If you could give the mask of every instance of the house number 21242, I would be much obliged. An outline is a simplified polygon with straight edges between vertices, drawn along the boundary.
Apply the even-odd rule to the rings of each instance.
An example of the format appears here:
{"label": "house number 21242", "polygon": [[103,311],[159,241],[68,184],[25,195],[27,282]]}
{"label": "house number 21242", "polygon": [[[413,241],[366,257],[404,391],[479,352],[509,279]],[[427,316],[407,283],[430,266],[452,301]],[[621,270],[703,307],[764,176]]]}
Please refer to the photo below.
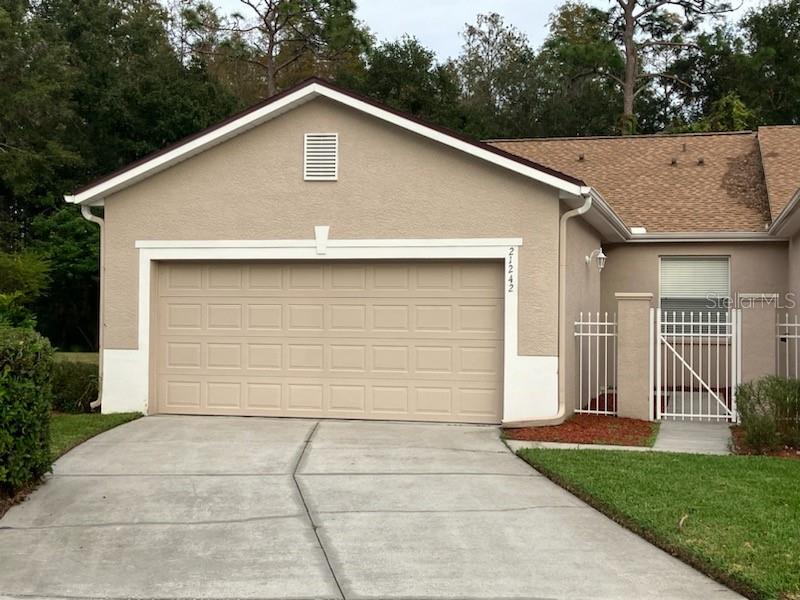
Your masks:
{"label": "house number 21242", "polygon": [[514,258],[515,250],[514,246],[509,248],[507,263],[507,291],[510,293],[514,292],[515,288],[514,273]]}

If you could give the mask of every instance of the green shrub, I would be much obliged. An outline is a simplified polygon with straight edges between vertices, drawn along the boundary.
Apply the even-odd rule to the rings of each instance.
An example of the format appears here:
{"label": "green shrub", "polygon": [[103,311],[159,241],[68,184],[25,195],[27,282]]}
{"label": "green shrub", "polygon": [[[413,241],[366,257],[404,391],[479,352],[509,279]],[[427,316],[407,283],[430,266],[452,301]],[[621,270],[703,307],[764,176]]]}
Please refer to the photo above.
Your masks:
{"label": "green shrub", "polygon": [[752,449],[758,452],[773,450],[782,446],[800,447],[800,380],[782,378],[775,376],[766,376],[749,383],[743,384],[737,389],[737,403],[741,424],[745,433],[745,440]]}
{"label": "green shrub", "polygon": [[61,412],[72,413],[91,412],[90,403],[97,399],[98,393],[98,366],[92,363],[82,362],[57,361],[54,365],[53,374],[53,409]]}
{"label": "green shrub", "polygon": [[53,352],[48,340],[32,330],[4,327],[0,327],[0,493],[11,494],[26,483],[36,480],[49,470],[51,464],[49,448],[49,428],[51,404],[51,382],[53,359]]}

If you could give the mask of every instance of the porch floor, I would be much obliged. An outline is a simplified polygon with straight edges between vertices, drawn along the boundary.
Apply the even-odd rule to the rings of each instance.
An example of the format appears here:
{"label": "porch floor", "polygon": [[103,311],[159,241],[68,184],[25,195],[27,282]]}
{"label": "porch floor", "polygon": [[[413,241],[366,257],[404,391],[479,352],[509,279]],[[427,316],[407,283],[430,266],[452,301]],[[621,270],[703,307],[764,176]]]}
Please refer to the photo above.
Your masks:
{"label": "porch floor", "polygon": [[730,423],[720,423],[662,420],[658,434],[653,449],[661,451],[706,454],[730,454]]}

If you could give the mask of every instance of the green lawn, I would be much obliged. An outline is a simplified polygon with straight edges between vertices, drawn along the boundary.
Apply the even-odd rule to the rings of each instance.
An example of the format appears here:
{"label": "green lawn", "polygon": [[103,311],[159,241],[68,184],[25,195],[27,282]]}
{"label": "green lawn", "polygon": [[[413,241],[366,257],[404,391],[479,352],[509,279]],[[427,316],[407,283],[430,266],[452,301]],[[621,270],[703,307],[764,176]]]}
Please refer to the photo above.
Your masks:
{"label": "green lawn", "polygon": [[54,460],[75,446],[102,432],[140,417],[141,413],[121,413],[104,415],[95,413],[87,414],[70,414],[54,413],[51,420],[50,443],[52,456]]}
{"label": "green lawn", "polygon": [[792,600],[800,599],[800,461],[768,457],[744,456],[708,456],[646,452],[529,449],[520,451],[520,456],[546,475],[619,522],[712,576],[752,598]]}
{"label": "green lawn", "polygon": [[99,354],[95,352],[55,352],[55,360],[66,362],[85,362],[95,364],[99,364]]}

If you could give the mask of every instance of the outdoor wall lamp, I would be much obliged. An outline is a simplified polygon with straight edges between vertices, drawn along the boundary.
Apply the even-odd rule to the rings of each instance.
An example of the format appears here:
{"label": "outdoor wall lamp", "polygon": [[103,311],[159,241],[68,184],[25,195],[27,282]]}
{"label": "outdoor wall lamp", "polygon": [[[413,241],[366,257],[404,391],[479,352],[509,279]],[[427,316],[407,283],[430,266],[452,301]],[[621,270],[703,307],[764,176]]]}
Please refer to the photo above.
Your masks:
{"label": "outdoor wall lamp", "polygon": [[596,258],[598,270],[601,272],[605,265],[606,259],[607,258],[601,247],[592,251],[591,255],[584,257],[587,265],[591,263],[592,259]]}

